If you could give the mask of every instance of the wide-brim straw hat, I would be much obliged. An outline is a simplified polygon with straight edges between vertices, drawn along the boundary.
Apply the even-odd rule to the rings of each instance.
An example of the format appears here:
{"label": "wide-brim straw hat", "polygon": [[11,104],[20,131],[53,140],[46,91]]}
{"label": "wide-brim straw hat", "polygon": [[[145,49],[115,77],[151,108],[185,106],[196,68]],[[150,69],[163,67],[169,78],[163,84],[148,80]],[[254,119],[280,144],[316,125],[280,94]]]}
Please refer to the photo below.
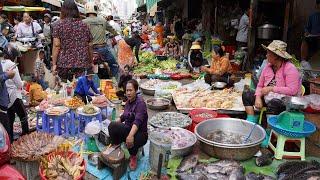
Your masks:
{"label": "wide-brim straw hat", "polygon": [[199,43],[195,42],[193,42],[191,48],[189,49],[194,50],[201,50],[201,47]]}
{"label": "wide-brim straw hat", "polygon": [[266,46],[262,44],[262,47],[267,50],[268,50],[285,59],[292,59],[292,56],[286,51],[287,45],[288,44],[284,42],[279,40],[274,40],[267,46]]}

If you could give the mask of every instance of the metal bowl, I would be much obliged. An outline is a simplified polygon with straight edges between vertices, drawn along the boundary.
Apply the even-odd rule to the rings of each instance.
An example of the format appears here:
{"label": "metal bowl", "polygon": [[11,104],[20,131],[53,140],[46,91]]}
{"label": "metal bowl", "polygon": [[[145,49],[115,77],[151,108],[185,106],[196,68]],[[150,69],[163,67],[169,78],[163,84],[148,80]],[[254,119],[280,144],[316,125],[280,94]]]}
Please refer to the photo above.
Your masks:
{"label": "metal bowl", "polygon": [[204,121],[198,124],[195,129],[195,133],[197,137],[200,142],[201,149],[206,153],[211,156],[221,159],[245,160],[249,159],[255,155],[260,148],[260,144],[264,141],[266,135],[265,131],[262,127],[258,125],[254,128],[250,138],[251,143],[241,144],[225,144],[212,141],[207,139],[208,133],[218,130],[231,132],[243,135],[247,137],[255,124],[248,121],[232,118],[215,118],[214,120],[210,120]]}
{"label": "metal bowl", "polygon": [[227,83],[223,82],[214,82],[212,86],[215,88],[220,89],[222,89],[226,87]]}
{"label": "metal bowl", "polygon": [[141,87],[139,88],[142,90],[143,94],[147,95],[154,96],[155,92],[155,89],[148,89]]}
{"label": "metal bowl", "polygon": [[148,99],[146,102],[149,109],[156,110],[163,110],[168,109],[171,102],[172,101],[167,100],[169,99],[161,98],[150,98],[152,99]]}
{"label": "metal bowl", "polygon": [[174,127],[170,129],[175,130],[179,130],[177,129],[184,131],[189,134],[189,135],[193,137],[193,139],[191,143],[187,146],[182,148],[172,148],[171,151],[171,155],[172,157],[179,156],[185,156],[191,153],[195,144],[197,141],[197,139],[194,133],[193,133],[188,130],[182,128]]}

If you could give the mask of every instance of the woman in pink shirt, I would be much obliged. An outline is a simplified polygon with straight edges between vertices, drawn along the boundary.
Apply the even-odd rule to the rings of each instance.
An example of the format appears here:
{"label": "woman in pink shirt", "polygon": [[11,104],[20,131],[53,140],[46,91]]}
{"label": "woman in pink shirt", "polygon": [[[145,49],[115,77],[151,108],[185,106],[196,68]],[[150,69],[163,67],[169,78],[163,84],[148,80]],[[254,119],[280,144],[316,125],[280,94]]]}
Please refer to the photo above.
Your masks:
{"label": "woman in pink shirt", "polygon": [[[256,122],[257,118],[254,114],[254,108],[261,109],[266,104],[264,98],[272,94],[278,96],[296,96],[301,94],[301,79],[300,74],[295,66],[289,61],[293,57],[286,52],[287,43],[278,40],[274,40],[268,47],[262,45],[267,51],[267,57],[268,63],[262,72],[255,92],[251,91],[244,91],[242,97],[243,103],[245,107],[247,115],[247,120],[252,122]],[[280,104],[278,109],[285,110],[284,106]],[[281,102],[273,99],[270,101],[282,103]]]}

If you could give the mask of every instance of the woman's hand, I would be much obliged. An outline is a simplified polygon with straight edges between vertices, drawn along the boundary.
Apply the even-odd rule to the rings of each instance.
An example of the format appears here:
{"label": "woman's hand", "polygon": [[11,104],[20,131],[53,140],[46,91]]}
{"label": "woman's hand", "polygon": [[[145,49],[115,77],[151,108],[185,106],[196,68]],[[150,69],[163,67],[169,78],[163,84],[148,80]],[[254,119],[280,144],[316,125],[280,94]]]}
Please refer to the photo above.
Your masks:
{"label": "woman's hand", "polygon": [[273,87],[269,86],[262,88],[261,92],[262,94],[263,95],[267,95],[268,93],[273,91]]}
{"label": "woman's hand", "polygon": [[203,66],[201,66],[200,69],[201,72],[207,72],[207,67]]}
{"label": "woman's hand", "polygon": [[56,74],[57,65],[53,65],[52,68],[52,72],[55,76]]}
{"label": "woman's hand", "polygon": [[259,109],[261,109],[263,107],[263,103],[261,97],[257,96],[255,102],[255,107]]}
{"label": "woman's hand", "polygon": [[126,145],[128,149],[129,147],[129,149],[133,147],[134,143],[134,136],[131,136],[130,133],[126,139]]}

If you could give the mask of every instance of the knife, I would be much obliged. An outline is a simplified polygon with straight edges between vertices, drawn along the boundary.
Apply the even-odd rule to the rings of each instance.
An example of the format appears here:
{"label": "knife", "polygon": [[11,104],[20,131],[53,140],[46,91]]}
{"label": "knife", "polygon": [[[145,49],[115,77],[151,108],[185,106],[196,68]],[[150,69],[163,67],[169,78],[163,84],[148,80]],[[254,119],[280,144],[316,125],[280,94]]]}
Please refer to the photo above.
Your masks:
{"label": "knife", "polygon": [[120,145],[115,145],[117,146],[113,146],[108,148],[104,151],[101,153],[105,156],[108,156],[109,155],[114,151],[120,147]]}

